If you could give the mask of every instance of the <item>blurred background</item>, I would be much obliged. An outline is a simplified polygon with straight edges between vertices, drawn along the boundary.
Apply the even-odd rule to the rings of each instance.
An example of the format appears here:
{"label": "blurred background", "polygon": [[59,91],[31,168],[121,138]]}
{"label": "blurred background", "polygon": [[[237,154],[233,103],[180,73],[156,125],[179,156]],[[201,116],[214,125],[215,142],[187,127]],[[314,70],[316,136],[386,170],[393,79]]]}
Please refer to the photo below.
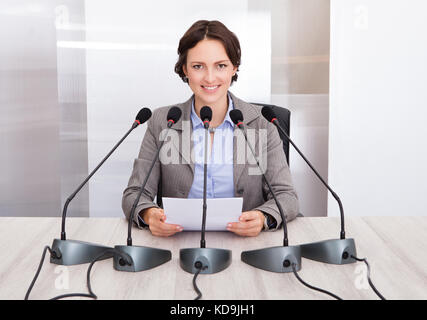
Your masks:
{"label": "blurred background", "polygon": [[[192,92],[174,72],[179,39],[194,22],[201,19],[219,20],[238,36],[242,49],[242,62],[238,80],[229,90],[245,101],[275,104],[291,110],[291,137],[341,197],[348,215],[425,214],[427,206],[423,195],[427,189],[427,177],[421,164],[427,162],[427,155],[421,138],[427,138],[426,128],[421,124],[427,99],[425,91],[426,47],[421,31],[426,34],[427,26],[422,14],[427,8],[423,1],[376,1],[294,0],[219,0],[212,2],[189,0],[175,1],[99,0],[1,0],[0,9],[0,216],[60,216],[66,199],[130,127],[140,107],[154,108],[186,101]],[[68,216],[122,217],[121,200],[145,131],[145,125],[135,130],[80,192],[69,207]],[[291,147],[290,167],[304,216],[325,216],[338,214],[335,200],[328,201],[327,191]],[[398,134],[396,128],[403,129],[404,135]]]}

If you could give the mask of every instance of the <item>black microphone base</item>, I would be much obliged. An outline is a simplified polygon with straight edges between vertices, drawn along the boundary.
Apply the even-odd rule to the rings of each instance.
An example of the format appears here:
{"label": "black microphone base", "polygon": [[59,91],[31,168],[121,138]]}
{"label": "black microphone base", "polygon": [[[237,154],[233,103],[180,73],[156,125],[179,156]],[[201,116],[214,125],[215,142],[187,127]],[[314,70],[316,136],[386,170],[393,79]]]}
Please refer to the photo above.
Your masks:
{"label": "black microphone base", "polygon": [[114,269],[118,271],[137,272],[146,270],[151,269],[167,262],[170,261],[172,256],[171,251],[167,250],[153,248],[149,247],[139,246],[132,246],[118,245],[113,248],[116,250],[125,253],[130,256],[131,260],[131,265],[126,264],[124,260],[118,255],[114,255]]}
{"label": "black microphone base", "polygon": [[202,263],[203,267],[199,274],[211,274],[219,272],[227,268],[231,264],[232,260],[232,255],[231,250],[212,248],[189,248],[185,249],[180,249],[180,264],[182,269],[190,273],[195,274],[199,269],[196,268],[195,263],[198,261]]}
{"label": "black microphone base", "polygon": [[[67,266],[72,265],[76,265],[89,263],[96,259],[100,255],[107,250],[113,249],[111,247],[75,240],[68,240],[54,239],[51,249],[56,253],[57,257],[51,255],[50,262],[54,264]],[[108,256],[100,260],[108,259]]]}
{"label": "black microphone base", "polygon": [[279,273],[286,273],[293,272],[292,264],[296,264],[295,268],[298,272],[301,268],[301,250],[300,246],[279,246],[277,247],[272,247],[249,251],[245,251],[241,253],[241,260],[246,263],[254,267],[268,271]]}
{"label": "black microphone base", "polygon": [[301,245],[301,251],[304,258],[326,263],[339,265],[353,263],[357,261],[351,257],[351,255],[356,256],[356,248],[354,239],[332,239],[311,243]]}

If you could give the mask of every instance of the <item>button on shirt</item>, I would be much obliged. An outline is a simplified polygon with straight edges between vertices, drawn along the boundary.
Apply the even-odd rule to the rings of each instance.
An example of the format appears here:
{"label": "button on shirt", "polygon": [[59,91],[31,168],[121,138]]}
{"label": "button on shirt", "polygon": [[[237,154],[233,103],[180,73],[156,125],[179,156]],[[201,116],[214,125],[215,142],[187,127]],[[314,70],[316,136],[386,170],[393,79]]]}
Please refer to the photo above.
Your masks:
{"label": "button on shirt", "polygon": [[[229,107],[225,118],[222,124],[215,129],[212,150],[208,150],[207,171],[207,191],[206,189],[207,198],[225,198],[234,197],[233,159],[233,149],[234,125],[228,113],[233,109],[233,102],[229,95]],[[194,106],[194,100],[193,98],[191,117],[193,132],[193,147],[195,159],[195,170],[193,183],[187,198],[203,198],[204,174],[204,159],[205,137],[205,131],[203,123],[196,113]],[[208,137],[208,148],[211,149],[211,136],[209,132]]]}

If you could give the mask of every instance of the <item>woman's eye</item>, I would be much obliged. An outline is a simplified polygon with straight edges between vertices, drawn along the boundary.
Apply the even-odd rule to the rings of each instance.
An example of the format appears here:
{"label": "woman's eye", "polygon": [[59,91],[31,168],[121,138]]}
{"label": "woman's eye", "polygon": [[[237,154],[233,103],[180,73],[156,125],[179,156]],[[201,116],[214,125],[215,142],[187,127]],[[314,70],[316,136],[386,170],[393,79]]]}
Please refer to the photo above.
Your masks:
{"label": "woman's eye", "polygon": [[225,64],[219,64],[218,67],[219,69],[223,69],[227,67],[227,65]]}
{"label": "woman's eye", "polygon": [[193,68],[197,70],[201,69],[203,67],[200,65],[193,65]]}

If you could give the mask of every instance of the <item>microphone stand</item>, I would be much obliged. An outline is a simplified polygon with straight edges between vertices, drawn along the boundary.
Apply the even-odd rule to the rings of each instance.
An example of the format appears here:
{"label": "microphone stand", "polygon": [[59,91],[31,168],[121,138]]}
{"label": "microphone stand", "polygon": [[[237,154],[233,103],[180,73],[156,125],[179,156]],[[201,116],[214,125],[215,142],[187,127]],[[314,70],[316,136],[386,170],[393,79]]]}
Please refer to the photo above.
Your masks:
{"label": "microphone stand", "polygon": [[[62,217],[61,235],[61,239],[54,239],[52,246],[52,253],[50,259],[51,263],[59,265],[75,265],[88,263],[92,261],[106,250],[111,250],[111,247],[75,240],[67,240],[66,238],[65,227],[66,215],[69,204],[76,195],[102,165],[110,156],[131,132],[134,129],[141,123],[139,121],[135,121],[132,126],[123,137],[104,158],[98,165],[80,185],[67,199],[64,205]],[[109,258],[108,256],[100,260]]]}
{"label": "microphone stand", "polygon": [[345,237],[344,222],[344,210],[340,199],[337,194],[333,191],[307,159],[289,137],[287,133],[283,129],[278,122],[277,118],[273,118],[271,121],[288,140],[299,154],[309,166],[323,184],[337,201],[340,209],[341,225],[340,239],[330,239],[301,245],[301,253],[303,257],[313,260],[327,263],[340,265],[343,264],[355,263],[357,261],[351,257],[353,256],[357,256],[355,242],[353,238],[347,239]]}
{"label": "microphone stand", "polygon": [[[277,198],[269,182],[265,176],[265,174],[262,174],[263,178],[267,185],[275,201],[281,216],[283,222],[284,236],[283,246],[271,247],[248,251],[241,252],[241,260],[246,263],[260,269],[273,272],[282,273],[288,273],[293,272],[293,265],[296,271],[301,270],[301,250],[300,246],[288,246],[287,227],[286,218],[285,218],[282,207]],[[241,121],[235,124],[242,132],[254,158],[256,161],[259,169],[261,170],[260,165],[252,146],[248,141],[246,133],[242,127],[243,123]]]}
{"label": "microphone stand", "polygon": [[205,233],[207,209],[207,201],[206,197],[207,187],[207,173],[208,139],[209,122],[205,122],[205,141],[204,164],[204,178],[203,201],[202,231],[201,236],[200,248],[192,248],[180,249],[180,264],[183,269],[188,272],[194,274],[198,272],[204,274],[211,274],[219,272],[227,268],[231,264],[232,258],[231,250],[212,248],[206,248]]}
{"label": "microphone stand", "polygon": [[[165,141],[163,140],[160,145],[153,160],[139,192],[133,204],[130,215],[128,225],[128,232],[127,245],[116,245],[114,249],[129,255],[131,259],[131,264],[118,255],[115,255],[113,263],[114,269],[118,271],[137,272],[151,269],[167,262],[171,259],[172,256],[171,251],[167,250],[141,246],[132,246],[132,240],[131,233],[133,220],[138,202],[144,190],[153,168],[159,156],[160,151]],[[174,123],[171,119],[168,123],[168,129],[165,136],[165,138]]]}

